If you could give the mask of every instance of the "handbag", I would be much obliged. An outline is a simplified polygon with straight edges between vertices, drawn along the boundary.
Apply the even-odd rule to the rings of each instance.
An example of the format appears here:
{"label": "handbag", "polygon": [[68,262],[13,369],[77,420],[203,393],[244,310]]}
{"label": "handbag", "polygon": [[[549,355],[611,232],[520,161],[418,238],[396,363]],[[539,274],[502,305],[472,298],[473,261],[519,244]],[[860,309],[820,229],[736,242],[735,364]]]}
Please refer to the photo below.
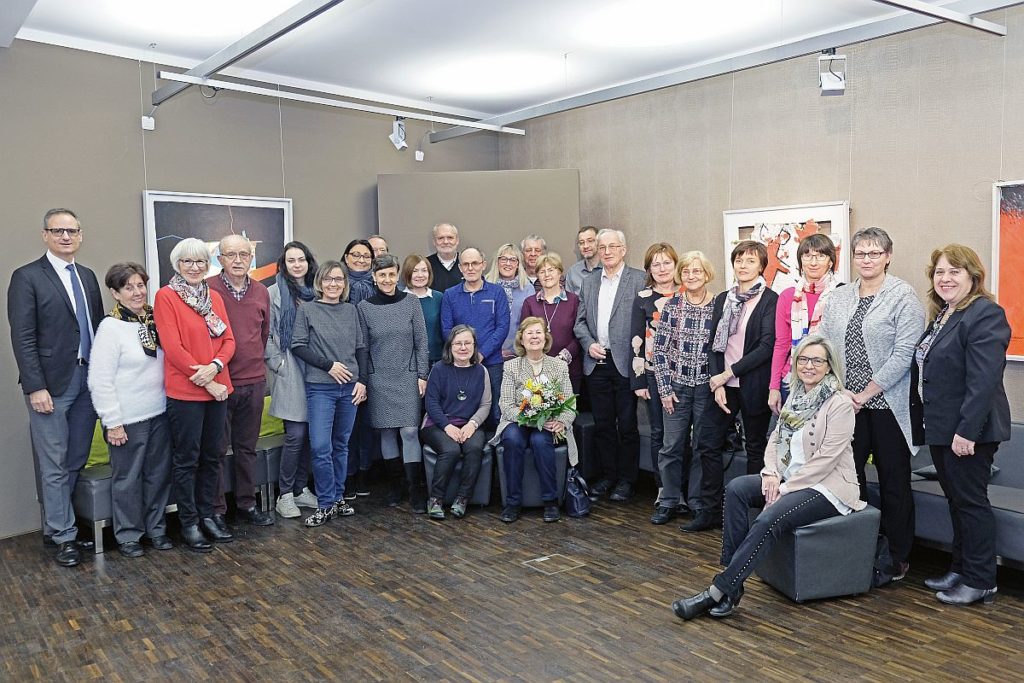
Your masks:
{"label": "handbag", "polygon": [[568,516],[576,518],[590,515],[592,503],[586,483],[576,467],[570,467],[567,472],[565,495],[565,511]]}
{"label": "handbag", "polygon": [[876,588],[886,585],[892,582],[895,575],[892,559],[887,538],[883,535],[879,535],[877,541],[876,546],[875,559],[873,565],[873,571],[872,586]]}

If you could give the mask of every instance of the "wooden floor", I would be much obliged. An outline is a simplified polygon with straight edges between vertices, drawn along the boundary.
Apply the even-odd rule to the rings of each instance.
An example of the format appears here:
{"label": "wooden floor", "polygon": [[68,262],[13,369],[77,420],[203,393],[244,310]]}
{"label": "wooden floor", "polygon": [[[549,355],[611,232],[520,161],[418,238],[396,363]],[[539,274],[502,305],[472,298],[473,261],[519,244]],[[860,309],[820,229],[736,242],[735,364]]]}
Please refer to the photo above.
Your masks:
{"label": "wooden floor", "polygon": [[[441,523],[379,505],[375,497],[356,501],[357,514],[309,531],[297,520],[281,520],[269,529],[240,528],[243,538],[203,556],[177,549],[130,561],[111,551],[71,570],[58,568],[36,534],[0,541],[0,681],[314,681],[333,680],[442,681],[731,681],[852,680],[1003,681],[1024,679],[1024,574],[1001,568],[999,597],[992,607],[952,608],[939,604],[920,581],[944,568],[948,555],[916,549],[910,574],[902,584],[859,597],[795,605],[753,577],[737,613],[729,619],[682,622],[668,608],[673,599],[705,588],[717,569],[720,533],[685,535],[674,525],[652,527],[648,492],[631,505],[599,505],[590,518],[543,525],[538,511],[529,511],[516,525],[501,524],[495,507]],[[523,564],[541,556],[545,573]]]}

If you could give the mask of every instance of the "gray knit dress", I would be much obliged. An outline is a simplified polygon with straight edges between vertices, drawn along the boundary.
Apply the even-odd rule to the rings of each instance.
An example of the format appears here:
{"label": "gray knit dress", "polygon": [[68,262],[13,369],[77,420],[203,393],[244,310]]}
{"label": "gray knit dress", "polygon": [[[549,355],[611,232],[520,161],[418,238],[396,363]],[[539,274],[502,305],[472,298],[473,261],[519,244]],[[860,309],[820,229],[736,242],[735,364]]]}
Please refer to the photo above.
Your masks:
{"label": "gray knit dress", "polygon": [[367,397],[369,426],[377,429],[410,427],[419,427],[422,412],[417,380],[428,376],[428,344],[422,308],[417,298],[399,291],[393,298],[379,293],[358,303],[360,323],[369,358]]}

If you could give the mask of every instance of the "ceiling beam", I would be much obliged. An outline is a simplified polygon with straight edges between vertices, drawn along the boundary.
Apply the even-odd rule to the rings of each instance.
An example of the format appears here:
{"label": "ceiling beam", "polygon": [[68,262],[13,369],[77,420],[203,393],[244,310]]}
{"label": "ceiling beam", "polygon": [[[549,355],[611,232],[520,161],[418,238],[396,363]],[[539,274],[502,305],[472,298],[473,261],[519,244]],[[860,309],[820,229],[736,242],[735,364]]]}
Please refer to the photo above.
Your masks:
{"label": "ceiling beam", "polygon": [[3,10],[0,14],[0,48],[9,48],[38,0],[5,0]]}
{"label": "ceiling beam", "polygon": [[[207,59],[186,72],[187,75],[200,78],[206,78],[235,63],[342,2],[344,0],[303,0],[288,10]],[[157,106],[177,94],[188,88],[190,84],[179,82],[163,86],[152,93],[152,105]]]}
{"label": "ceiling beam", "polygon": [[451,125],[455,125],[509,134],[524,135],[525,131],[521,129],[422,113],[412,110],[404,110],[332,99],[215,79],[202,78],[171,72],[159,71],[158,78],[188,85],[207,86],[216,89],[247,93],[282,99],[384,115]]}
{"label": "ceiling beam", "polygon": [[[639,80],[530,107],[484,119],[485,124],[505,125],[674,86],[819,52],[823,50],[867,41],[936,24],[938,20],[912,13],[908,13],[856,26],[702,64]],[[1024,4],[1024,0],[959,0],[944,7],[971,15]],[[460,126],[429,134],[428,140],[434,143],[475,132],[472,128]]]}
{"label": "ceiling beam", "polygon": [[971,15],[952,10],[946,7],[930,4],[921,0],[874,0],[880,3],[942,20],[956,23],[1000,36],[1005,36],[1007,32],[1005,26],[977,18]]}

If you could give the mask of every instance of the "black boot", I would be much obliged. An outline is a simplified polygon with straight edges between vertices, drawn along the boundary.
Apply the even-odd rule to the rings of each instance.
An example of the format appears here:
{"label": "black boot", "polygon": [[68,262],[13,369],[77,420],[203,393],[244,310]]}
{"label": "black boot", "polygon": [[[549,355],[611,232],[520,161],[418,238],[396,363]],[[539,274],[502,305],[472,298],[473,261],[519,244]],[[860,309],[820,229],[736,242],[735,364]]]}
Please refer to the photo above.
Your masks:
{"label": "black boot", "polygon": [[386,498],[386,505],[389,507],[397,507],[401,501],[404,487],[402,462],[400,458],[395,458],[388,460],[384,460],[385,471],[388,479],[388,492]]}
{"label": "black boot", "polygon": [[405,463],[405,470],[407,479],[409,483],[410,504],[413,512],[417,514],[424,514],[427,510],[427,491],[426,487],[423,462]]}

